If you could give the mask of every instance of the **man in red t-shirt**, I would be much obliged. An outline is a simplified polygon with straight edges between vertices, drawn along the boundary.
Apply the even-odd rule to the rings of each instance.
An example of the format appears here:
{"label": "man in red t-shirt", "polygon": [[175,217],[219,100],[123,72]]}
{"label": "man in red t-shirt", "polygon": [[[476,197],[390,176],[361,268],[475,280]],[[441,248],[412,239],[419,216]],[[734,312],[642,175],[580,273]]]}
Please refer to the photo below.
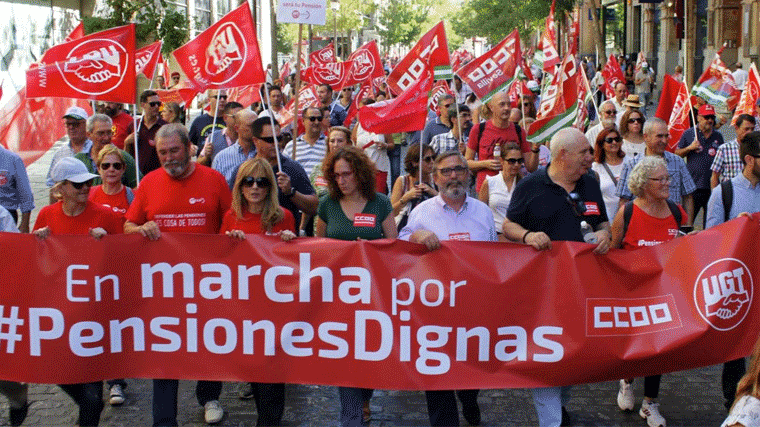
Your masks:
{"label": "man in red t-shirt", "polygon": [[104,113],[110,117],[113,121],[112,130],[112,137],[111,142],[120,149],[124,150],[125,139],[134,132],[134,126],[133,117],[123,111],[121,103],[107,102],[105,104]]}
{"label": "man in red t-shirt", "polygon": [[[191,143],[186,128],[180,124],[168,124],[159,129],[156,135],[156,150],[162,167],[147,174],[140,183],[134,200],[126,214],[125,233],[139,233],[151,240],[158,240],[162,232],[176,232],[218,234],[224,214],[230,208],[231,194],[224,178],[219,172],[191,161],[190,147]],[[177,425],[177,380],[154,379],[153,416],[154,425]],[[223,411],[218,401],[223,383],[215,381],[199,381],[195,391],[199,402],[205,409],[205,419],[208,424],[219,422],[223,416]]]}
{"label": "man in red t-shirt", "polygon": [[[475,124],[471,130],[465,155],[469,168],[477,174],[476,191],[478,191],[486,177],[496,175],[501,169],[501,162],[493,156],[494,148],[497,144],[501,146],[509,142],[515,142],[520,146],[525,158],[525,167],[530,173],[537,169],[539,148],[538,144],[531,145],[526,138],[526,130],[521,128],[518,134],[515,124],[510,121],[511,107],[507,93],[499,92],[491,98],[488,104],[492,117],[485,124],[482,135],[480,135],[481,126]],[[476,152],[479,160],[474,160]]]}

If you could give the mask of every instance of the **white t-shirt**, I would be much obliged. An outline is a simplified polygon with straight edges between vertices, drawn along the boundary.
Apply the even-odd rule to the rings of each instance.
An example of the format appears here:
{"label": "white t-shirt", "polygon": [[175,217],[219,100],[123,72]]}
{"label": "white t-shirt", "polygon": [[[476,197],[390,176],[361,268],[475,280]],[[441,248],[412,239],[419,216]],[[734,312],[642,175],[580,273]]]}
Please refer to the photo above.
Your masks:
{"label": "white t-shirt", "polygon": [[624,138],[621,146],[621,150],[626,154],[626,159],[636,156],[645,156],[646,144],[643,142],[639,144],[630,142],[630,141]]}
{"label": "white t-shirt", "polygon": [[369,144],[374,141],[385,142],[385,138],[384,135],[369,132],[363,129],[360,124],[357,124],[357,147],[363,149],[367,155],[375,164],[378,171],[385,172],[390,172],[390,162],[386,149],[378,148],[376,144]]}
{"label": "white t-shirt", "polygon": [[736,402],[730,413],[721,426],[722,427],[727,427],[739,423],[746,427],[760,427],[760,400],[754,397],[747,395],[745,395]]}
{"label": "white t-shirt", "polygon": [[516,186],[516,177],[512,177],[511,189],[507,186],[501,173],[493,176],[487,176],[486,180],[488,183],[489,195],[488,204],[491,209],[493,215],[495,228],[497,232],[501,231],[502,227],[512,195]]}
{"label": "white t-shirt", "polygon": [[[600,180],[600,187],[602,192],[603,198],[607,212],[609,222],[612,222],[617,211],[619,202],[619,198],[616,194],[616,185],[604,167],[601,163],[594,162],[592,165],[593,170],[598,173]],[[619,180],[622,170],[624,161],[617,165],[607,165],[617,180]]]}

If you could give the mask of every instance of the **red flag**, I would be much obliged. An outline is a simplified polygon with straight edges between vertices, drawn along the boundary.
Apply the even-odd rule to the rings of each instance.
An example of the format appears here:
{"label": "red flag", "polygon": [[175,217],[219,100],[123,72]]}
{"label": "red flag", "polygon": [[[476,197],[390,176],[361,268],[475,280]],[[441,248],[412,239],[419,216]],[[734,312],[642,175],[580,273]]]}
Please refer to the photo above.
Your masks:
{"label": "red flag", "polygon": [[384,76],[382,64],[376,42],[373,40],[358,49],[350,55],[346,62],[332,62],[311,66],[302,72],[302,79],[313,84],[328,84],[335,90],[339,90],[344,87],[362,83],[371,79]]}
{"label": "red flag", "polygon": [[283,81],[288,76],[293,73],[291,70],[291,64],[289,61],[285,61],[287,62],[284,62],[280,70],[280,76]]}
{"label": "red flag", "polygon": [[260,83],[251,85],[238,87],[228,90],[228,101],[236,101],[246,108],[257,102],[261,102],[261,93],[260,91],[262,84]]}
{"label": "red flag", "polygon": [[520,105],[522,95],[532,95],[531,91],[523,80],[519,79],[514,79],[512,83],[509,88],[508,95],[510,102],[511,106],[519,107]]}
{"label": "red flag", "polygon": [[528,133],[530,142],[542,142],[547,140],[559,130],[565,127],[576,125],[585,119],[585,106],[582,101],[587,95],[586,84],[583,80],[584,76],[582,69],[576,65],[575,56],[567,55],[558,71],[554,74],[550,83],[543,92],[536,121],[531,125]]}
{"label": "red flag", "polygon": [[56,97],[103,100],[113,102],[134,103],[136,84],[134,68],[135,64],[135,24],[131,24],[110,29],[55,46],[48,50],[44,56],[48,61],[26,71],[27,89],[27,96],[31,98]]}
{"label": "red flag", "polygon": [[625,77],[615,56],[611,54],[602,71],[602,75],[604,80],[604,84],[603,86],[606,99],[611,99],[615,98],[614,89],[618,82],[622,82],[625,83]]}
{"label": "red flag", "polygon": [[678,92],[668,120],[669,138],[668,144],[666,148],[669,152],[674,152],[682,135],[690,126],[689,118],[690,110],[690,104],[688,100],[689,96],[688,89],[685,83],[678,81]]}
{"label": "red flag", "polygon": [[438,80],[434,85],[429,96],[428,105],[429,110],[433,111],[437,111],[438,102],[438,98],[440,95],[447,94],[454,95],[454,94],[444,80]]}
{"label": "red flag", "polygon": [[162,41],[159,40],[136,51],[135,56],[135,71],[136,75],[142,73],[147,78],[153,80],[155,69],[159,61],[160,53],[162,45]]}
{"label": "red flag", "polygon": [[556,46],[556,40],[554,16],[555,14],[555,0],[553,0],[551,6],[550,13],[546,19],[545,24],[545,29],[539,42],[537,48],[543,51],[543,70],[550,74],[555,74],[555,66],[561,63]]}
{"label": "red flag", "polygon": [[579,16],[579,12],[575,9],[570,15],[571,22],[570,29],[568,36],[569,39],[568,44],[568,54],[577,55],[578,51],[579,39],[580,31]]}
{"label": "red flag", "polygon": [[157,93],[161,101],[165,103],[170,102],[176,102],[181,105],[188,105],[199,92],[187,81],[181,81],[171,89],[167,90],[156,90]]}
{"label": "red flag", "polygon": [[670,116],[676,101],[682,83],[671,76],[666,74],[663,81],[663,85],[655,116],[666,122],[670,121]]}
{"label": "red flag", "polygon": [[505,90],[513,78],[518,65],[522,62],[519,33],[515,30],[497,45],[487,52],[460,68],[457,73],[460,77],[484,103],[489,101],[494,94],[500,91]]}
{"label": "red flag", "polygon": [[266,82],[254,25],[248,1],[241,6],[230,12],[195,38],[172,53],[175,59],[197,90],[201,91],[210,88],[228,88]]}
{"label": "red flag", "polygon": [[[79,39],[84,37],[84,31],[83,22],[80,22],[67,36],[64,40],[64,42],[67,42]],[[47,64],[49,63],[56,62],[55,60],[51,60],[48,56],[48,52],[52,50],[47,50],[43,55],[39,62],[39,63],[43,63]]]}
{"label": "red flag", "polygon": [[388,87],[396,94],[403,92],[423,76],[427,75],[431,78],[438,78],[440,73],[450,73],[450,60],[446,36],[443,21],[439,23],[426,33],[400,62],[396,66],[387,78]]}
{"label": "red flag", "polygon": [[433,85],[430,76],[423,75],[396,98],[364,106],[359,115],[359,121],[365,130],[379,134],[388,134],[409,131],[420,130],[424,128],[427,117],[427,105],[428,93]]}
{"label": "red flag", "polygon": [[755,115],[757,101],[760,96],[760,75],[753,61],[750,66],[748,79],[740,97],[738,104],[733,117],[732,124],[735,124],[736,120],[740,114],[744,114]]}
{"label": "red flag", "polygon": [[331,41],[326,47],[313,52],[310,55],[310,66],[320,65],[324,65],[322,64],[337,62],[335,55],[334,45]]}
{"label": "red flag", "polygon": [[699,96],[706,100],[708,104],[718,107],[725,111],[733,111],[738,102],[741,92],[737,89],[731,72],[726,66],[721,59],[719,50],[714,59],[707,68],[692,89],[693,96]]}
{"label": "red flag", "polygon": [[[315,106],[315,107],[320,105],[320,103],[315,87],[311,85],[307,85],[302,88],[299,93],[299,110],[303,110],[305,108]],[[281,128],[284,128],[293,122],[293,110],[295,101],[294,97],[280,113],[282,117]]]}
{"label": "red flag", "polygon": [[163,74],[165,84],[168,85],[171,83],[171,74],[168,63],[160,52],[159,53],[159,63],[161,64],[162,72],[162,76]]}
{"label": "red flag", "polygon": [[373,97],[374,93],[373,92],[372,84],[368,83],[363,83],[360,88],[355,94],[352,102],[348,110],[347,116],[343,123],[347,126],[352,123],[353,120],[360,108],[362,107],[360,103],[364,99],[369,97]]}

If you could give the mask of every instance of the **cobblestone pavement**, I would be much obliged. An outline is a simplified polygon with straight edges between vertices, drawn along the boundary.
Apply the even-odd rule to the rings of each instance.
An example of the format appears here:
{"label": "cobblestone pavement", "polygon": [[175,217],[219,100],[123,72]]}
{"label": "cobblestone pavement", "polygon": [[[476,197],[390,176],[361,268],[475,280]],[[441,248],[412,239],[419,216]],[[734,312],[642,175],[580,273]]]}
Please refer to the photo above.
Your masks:
{"label": "cobblestone pavement", "polygon": [[[720,386],[721,366],[715,366],[663,375],[659,400],[662,412],[670,426],[718,426],[726,416]],[[638,410],[643,392],[643,380],[638,379],[633,385],[638,399],[635,412],[621,412],[616,405],[617,383],[613,381],[575,386],[568,406],[573,426],[645,426],[646,422],[638,416]],[[283,424],[289,426],[337,426],[339,415],[339,404],[336,387],[308,385],[288,385],[286,389],[286,407]],[[535,425],[536,419],[529,389],[508,389],[482,391],[479,398],[484,426],[520,426]],[[424,393],[420,392],[377,390],[371,402],[372,416],[371,426],[426,426],[428,422]],[[34,426],[56,426],[73,425],[76,421],[76,405],[55,385],[31,385],[30,390],[31,407],[25,425]],[[101,426],[142,426],[151,424],[151,405],[152,389],[151,380],[128,380],[127,400],[121,407],[111,407],[107,404],[102,414]],[[257,418],[255,403],[238,399],[238,384],[226,383],[220,400],[227,413],[219,426],[254,426]],[[180,386],[179,424],[187,426],[204,426],[203,411],[194,398],[194,381],[181,381]],[[59,143],[42,158],[28,167],[37,207],[32,215],[32,225],[40,208],[47,204],[48,194],[44,181],[53,151],[63,143]],[[7,425],[7,402],[0,397],[0,425]],[[462,418],[461,425],[468,425]]]}

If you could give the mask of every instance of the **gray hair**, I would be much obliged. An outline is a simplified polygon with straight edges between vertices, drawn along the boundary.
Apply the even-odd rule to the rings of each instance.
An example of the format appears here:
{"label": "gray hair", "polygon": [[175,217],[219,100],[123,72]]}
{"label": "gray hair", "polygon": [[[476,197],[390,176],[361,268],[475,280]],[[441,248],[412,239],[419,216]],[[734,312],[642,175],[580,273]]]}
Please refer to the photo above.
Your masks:
{"label": "gray hair", "polygon": [[455,100],[454,96],[450,94],[446,93],[439,95],[437,99],[438,104],[439,104],[445,100],[452,99],[450,100]]}
{"label": "gray hair", "polygon": [[157,142],[159,138],[168,138],[174,135],[178,136],[183,144],[188,148],[191,144],[189,136],[188,131],[185,126],[179,123],[171,123],[163,125],[156,134],[155,139]]}
{"label": "gray hair", "polygon": [[434,165],[437,170],[441,162],[447,158],[454,156],[458,157],[465,167],[469,169],[468,164],[466,159],[459,150],[449,150],[441,153],[437,156],[434,162]]}
{"label": "gray hair", "polygon": [[614,108],[616,109],[615,105],[611,99],[610,99],[602,102],[599,106],[599,110],[601,111],[604,107],[606,105],[610,105]]}
{"label": "gray hair", "polygon": [[645,185],[647,184],[652,173],[659,168],[664,168],[667,172],[667,163],[662,157],[656,156],[645,156],[637,164],[630,173],[627,184],[629,189],[634,196],[639,197],[643,194]]}
{"label": "gray hair", "polygon": [[651,135],[655,126],[663,126],[667,128],[667,123],[661,119],[654,116],[653,118],[646,120],[642,130],[643,134],[647,135]]}
{"label": "gray hair", "polygon": [[94,114],[87,119],[86,130],[89,134],[93,131],[95,122],[106,123],[110,129],[113,125],[113,121],[108,115],[102,114]]}
{"label": "gray hair", "polygon": [[568,151],[568,146],[580,140],[580,138],[588,144],[588,142],[584,134],[575,128],[570,127],[561,129],[552,136],[549,144],[551,153],[551,159],[557,159],[562,150]]}

